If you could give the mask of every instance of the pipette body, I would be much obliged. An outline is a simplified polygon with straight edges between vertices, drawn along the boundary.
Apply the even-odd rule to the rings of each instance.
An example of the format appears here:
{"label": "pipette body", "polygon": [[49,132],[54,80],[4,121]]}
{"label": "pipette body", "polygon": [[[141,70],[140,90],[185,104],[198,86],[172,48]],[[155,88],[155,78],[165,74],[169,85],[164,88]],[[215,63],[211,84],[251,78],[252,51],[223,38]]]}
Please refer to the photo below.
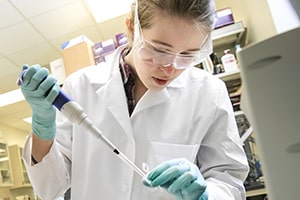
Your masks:
{"label": "pipette body", "polygon": [[[54,101],[53,104],[57,109],[73,123],[77,124],[80,126],[84,127],[88,132],[92,134],[97,138],[102,140],[113,152],[114,153],[126,164],[138,174],[143,178],[145,178],[145,173],[140,169],[124,154],[109,140],[105,137],[102,133],[92,122],[88,117],[84,110],[78,103],[74,101],[66,94],[61,90],[60,90],[58,95]],[[23,80],[23,76],[25,73],[28,67],[25,66],[19,77],[16,83],[20,86],[22,84]]]}
{"label": "pipette body", "polygon": [[[70,100],[70,101],[65,102],[63,106],[61,106],[61,113],[65,115],[70,121],[83,127],[97,138],[101,139],[118,157],[143,178],[145,177],[145,173],[140,169],[124,154],[110,141],[105,137],[102,133],[92,122],[87,116],[84,112],[83,108],[77,103],[74,101]],[[59,98],[63,99],[64,97],[69,98],[61,91],[60,90]]]}

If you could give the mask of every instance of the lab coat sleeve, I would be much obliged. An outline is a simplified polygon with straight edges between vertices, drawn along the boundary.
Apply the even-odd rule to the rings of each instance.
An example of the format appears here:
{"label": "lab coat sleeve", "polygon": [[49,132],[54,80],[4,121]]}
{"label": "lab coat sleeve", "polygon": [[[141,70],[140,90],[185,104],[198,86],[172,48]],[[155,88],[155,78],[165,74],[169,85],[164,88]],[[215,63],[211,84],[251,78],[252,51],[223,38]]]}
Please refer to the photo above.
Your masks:
{"label": "lab coat sleeve", "polygon": [[243,183],[248,173],[249,169],[247,160],[238,131],[233,110],[225,85],[224,85],[219,88],[215,102],[216,108],[215,113],[210,126],[201,144],[197,158],[197,161],[201,171],[206,180],[209,200],[217,200],[221,199],[232,200],[239,200],[246,199],[245,195],[245,191]]}
{"label": "lab coat sleeve", "polygon": [[[26,140],[23,152],[23,158],[26,169],[28,173],[29,178],[34,189],[38,196],[45,200],[52,200],[57,198],[63,196],[69,181],[70,177],[67,168],[66,170],[65,159],[59,151],[57,143],[54,142],[48,154],[44,157],[42,161],[35,165],[31,165],[31,154],[32,134]],[[60,178],[64,176],[66,178]]]}
{"label": "lab coat sleeve", "polygon": [[[46,199],[52,200],[59,197],[64,195],[65,191],[70,187],[71,183],[71,171],[72,149],[72,134],[73,128],[72,124],[64,115],[57,111],[56,119],[56,123],[57,131],[55,139],[53,144],[48,154],[44,157],[42,161],[32,167],[31,162],[31,152],[32,138],[31,136],[27,139],[23,153],[24,155],[25,166],[29,177],[35,191],[42,199]],[[66,82],[64,84],[63,89],[72,99],[73,97],[71,91],[68,84],[71,84],[72,81]]]}

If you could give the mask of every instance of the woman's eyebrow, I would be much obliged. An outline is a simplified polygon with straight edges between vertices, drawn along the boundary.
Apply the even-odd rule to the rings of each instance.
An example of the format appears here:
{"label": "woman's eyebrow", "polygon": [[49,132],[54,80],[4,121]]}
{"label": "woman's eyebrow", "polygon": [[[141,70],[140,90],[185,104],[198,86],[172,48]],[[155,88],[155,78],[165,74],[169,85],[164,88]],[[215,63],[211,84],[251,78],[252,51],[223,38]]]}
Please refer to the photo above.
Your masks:
{"label": "woman's eyebrow", "polygon": [[164,45],[164,46],[171,47],[172,49],[173,46],[165,42],[158,40],[152,40],[152,42],[157,44]]}
{"label": "woman's eyebrow", "polygon": [[[159,44],[170,48],[174,48],[173,47],[172,45],[162,41],[158,40],[152,40],[150,41],[156,44]],[[194,48],[192,49],[188,49],[184,51],[200,51],[200,48]]]}

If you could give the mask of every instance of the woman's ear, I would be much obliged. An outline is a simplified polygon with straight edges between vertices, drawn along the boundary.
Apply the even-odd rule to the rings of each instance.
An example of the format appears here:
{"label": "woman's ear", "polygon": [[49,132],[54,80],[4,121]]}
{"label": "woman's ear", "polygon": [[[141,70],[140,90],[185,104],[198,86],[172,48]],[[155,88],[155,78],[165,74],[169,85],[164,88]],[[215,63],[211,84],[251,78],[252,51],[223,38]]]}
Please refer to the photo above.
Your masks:
{"label": "woman's ear", "polygon": [[127,17],[125,21],[126,25],[126,30],[128,39],[131,43],[133,40],[134,29],[133,20],[129,17]]}

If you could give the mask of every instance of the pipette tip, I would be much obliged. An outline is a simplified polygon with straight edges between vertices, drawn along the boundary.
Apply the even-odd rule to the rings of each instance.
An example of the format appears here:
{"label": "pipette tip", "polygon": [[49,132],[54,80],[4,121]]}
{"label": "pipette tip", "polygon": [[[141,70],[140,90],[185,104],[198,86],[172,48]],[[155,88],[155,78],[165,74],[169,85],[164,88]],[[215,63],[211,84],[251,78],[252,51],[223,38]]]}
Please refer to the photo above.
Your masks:
{"label": "pipette tip", "polygon": [[142,180],[144,185],[148,187],[152,187],[151,181],[147,179],[146,175],[145,178],[144,176]]}

